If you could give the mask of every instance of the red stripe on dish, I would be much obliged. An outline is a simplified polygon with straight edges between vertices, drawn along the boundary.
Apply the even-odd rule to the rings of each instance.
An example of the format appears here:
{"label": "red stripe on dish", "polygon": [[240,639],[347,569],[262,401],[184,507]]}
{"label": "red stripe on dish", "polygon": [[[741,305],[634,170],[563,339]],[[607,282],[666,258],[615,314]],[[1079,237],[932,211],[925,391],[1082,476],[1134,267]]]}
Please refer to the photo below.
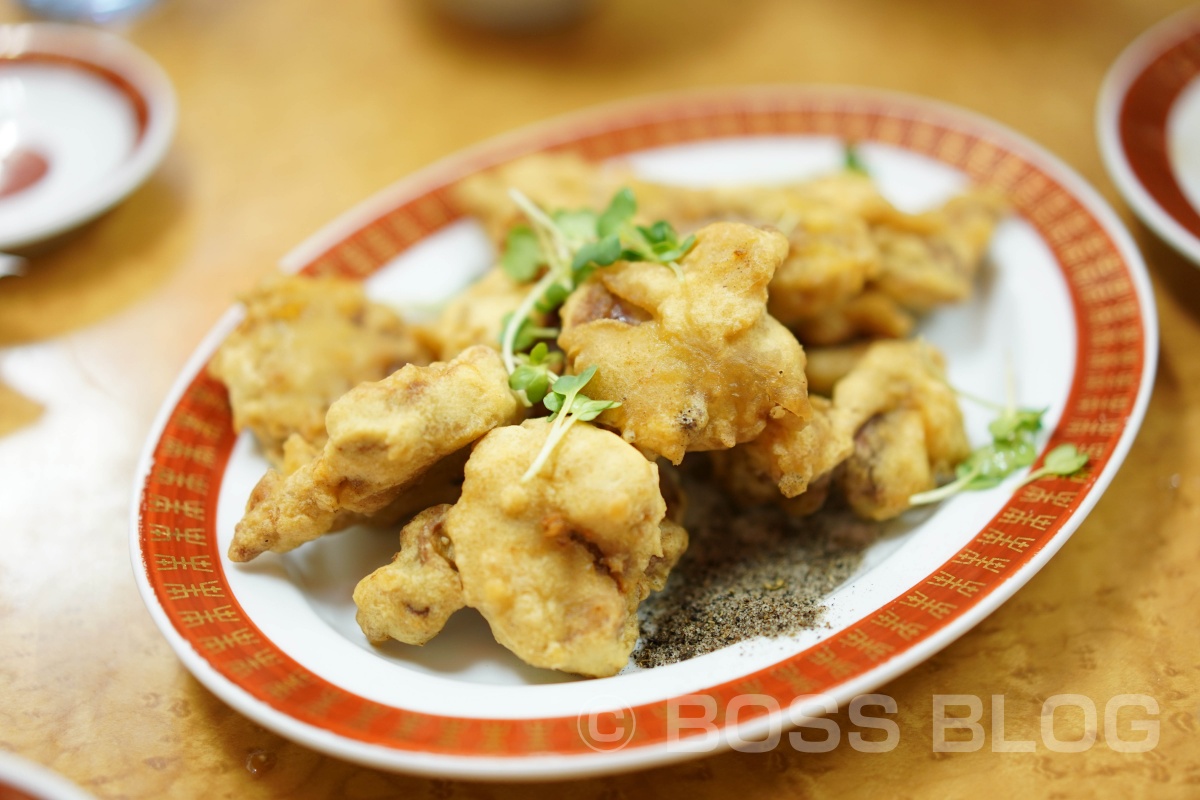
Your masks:
{"label": "red stripe on dish", "polygon": [[[1088,474],[1076,479],[1046,479],[1019,490],[967,547],[883,607],[816,645],[763,670],[700,692],[717,700],[718,726],[733,723],[720,716],[731,698],[746,693],[768,694],[784,708],[801,695],[829,692],[948,627],[1040,552],[1081,505],[1115,448],[1135,402],[1142,374],[1146,331],[1129,267],[1099,221],[1069,192],[1031,162],[955,116],[877,98],[853,102],[787,92],[732,100],[691,100],[634,110],[624,117],[572,126],[567,136],[552,131],[493,150],[470,165],[474,170],[535,150],[573,150],[597,156],[723,136],[762,134],[828,134],[901,146],[964,170],[973,181],[998,186],[1051,247],[1066,280],[1075,312],[1078,342],[1076,367],[1068,400],[1046,450],[1069,441],[1091,457]],[[141,547],[150,584],[176,631],[219,673],[259,701],[297,720],[347,738],[400,750],[462,756],[586,755],[592,752],[580,734],[576,717],[480,720],[418,713],[365,699],[317,677],[273,644],[241,611],[226,582],[216,548],[215,507],[224,466],[235,438],[222,387],[203,373],[195,378],[172,414],[155,449],[154,466],[144,488],[140,524]],[[459,216],[450,201],[449,184],[440,184],[382,215],[313,260],[305,271],[365,276],[420,239]],[[630,747],[658,746],[668,741],[667,700],[633,708],[636,726]]]}
{"label": "red stripe on dish", "polygon": [[1120,105],[1118,123],[1121,148],[1139,182],[1168,215],[1195,237],[1200,238],[1200,215],[1184,193],[1176,178],[1170,160],[1167,137],[1167,127],[1170,111],[1182,92],[1200,73],[1200,19],[1191,23],[1192,31],[1185,30],[1181,38],[1149,62],[1131,83]]}

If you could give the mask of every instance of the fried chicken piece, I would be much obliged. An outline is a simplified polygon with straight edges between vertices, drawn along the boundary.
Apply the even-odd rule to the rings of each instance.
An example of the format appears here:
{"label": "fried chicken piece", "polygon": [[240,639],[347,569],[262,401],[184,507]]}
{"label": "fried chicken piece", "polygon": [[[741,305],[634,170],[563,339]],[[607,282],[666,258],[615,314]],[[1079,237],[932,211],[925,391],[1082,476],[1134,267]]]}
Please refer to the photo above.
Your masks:
{"label": "fried chicken piece", "polygon": [[788,236],[790,250],[769,284],[769,312],[789,328],[832,307],[841,307],[862,292],[864,286],[880,272],[880,256],[867,221],[895,212],[868,177],[846,172],[797,183],[777,186],[750,186],[704,190],[658,187],[659,191],[677,199],[676,203],[662,202],[658,204],[666,218],[684,227],[696,221],[738,220],[761,226],[777,227]]}
{"label": "fried chicken piece", "polygon": [[920,340],[900,342],[878,342],[871,345],[856,366],[833,389],[833,406],[849,415],[852,429],[857,430],[874,416],[904,407],[916,411],[922,421],[930,471],[937,478],[949,476],[970,451],[957,398],[945,378],[943,357],[932,345]]}
{"label": "fried chicken piece", "polygon": [[620,188],[623,175],[571,153],[540,153],[527,156],[466,178],[453,188],[454,201],[467,213],[479,219],[492,239],[498,244],[503,242],[510,228],[524,221],[524,215],[509,196],[510,188],[516,188],[542,208],[551,211],[563,209],[604,208],[615,191]]}
{"label": "fried chicken piece", "polygon": [[881,270],[874,284],[879,291],[906,307],[920,313],[942,304],[961,301],[970,295],[974,278],[983,259],[996,225],[1007,209],[1006,203],[996,192],[986,189],[974,189],[947,201],[939,210],[922,215],[896,215],[872,231],[880,253]]}
{"label": "fried chicken piece", "polygon": [[436,463],[460,451],[493,428],[519,419],[523,412],[507,384],[507,375],[497,353],[486,347],[472,347],[450,362],[438,362],[423,368],[411,364],[379,382],[360,384],[332,405],[326,417],[328,440],[319,456],[285,477],[271,469],[252,493],[229,550],[231,561],[248,561],[264,551],[286,552],[333,529],[345,511],[370,516],[398,503]]}
{"label": "fried chicken piece", "polygon": [[588,396],[622,402],[621,406],[604,412],[598,421],[620,431],[629,443],[678,464],[686,452],[725,449],[758,436],[768,419],[793,414],[804,420],[809,416],[802,350],[791,333],[766,312],[766,287],[788,247],[782,235],[738,223],[717,223],[697,231],[695,245],[680,262],[682,279],[668,266],[644,262],[621,262],[597,271],[568,300],[561,311],[563,326],[558,342],[567,355],[568,372],[578,373],[595,364],[599,369],[587,388]]}
{"label": "fried chicken piece", "polygon": [[445,530],[451,539],[467,605],[477,608],[490,625],[496,640],[531,665],[592,676],[613,675],[626,665],[638,636],[637,606],[650,591],[660,588],[686,546],[686,531],[666,517],[666,505],[660,493],[658,468],[615,434],[584,423],[572,425],[542,470],[526,482],[521,478],[545,443],[551,423],[538,419],[492,431],[477,444],[467,465],[462,497],[446,516]]}
{"label": "fried chicken piece", "polygon": [[332,402],[359,383],[380,379],[407,363],[428,364],[429,355],[397,315],[387,308],[367,300],[360,283],[341,279],[278,275],[267,280],[243,297],[245,318],[216,351],[207,369],[228,388],[235,429],[250,428],[271,461],[281,465],[283,442],[294,433],[319,446],[325,439],[324,416]]}
{"label": "fried chicken piece", "polygon": [[[729,451],[712,454],[716,474],[739,506],[748,506],[802,496],[815,484],[827,489],[828,482],[823,480],[853,452],[854,427],[850,415],[836,409],[830,401],[818,396],[809,396],[813,416],[806,422],[791,416],[769,421],[760,436]],[[818,509],[824,498],[823,493],[818,501],[815,496],[797,510]]]}
{"label": "fried chicken piece", "polygon": [[852,344],[829,346],[806,347],[806,373],[810,395],[815,394],[828,397],[832,395],[834,386],[852,370],[870,345],[870,342],[857,342]]}
{"label": "fried chicken piece", "polygon": [[949,475],[970,450],[957,400],[945,380],[941,355],[925,342],[875,342],[860,355],[856,364],[834,387],[832,401],[810,395],[813,414],[807,425],[788,418],[769,421],[759,438],[713,457],[716,473],[730,494],[742,505],[779,501],[793,514],[804,515],[820,508],[831,485],[839,487],[857,514],[872,519],[885,519],[905,511],[910,495],[934,487],[937,478]]}
{"label": "fried chicken piece", "polygon": [[851,509],[860,517],[878,521],[896,517],[909,508],[909,498],[914,494],[932,489],[936,485],[927,448],[925,423],[920,410],[902,407],[872,417],[863,425],[854,439],[853,453],[846,461],[836,480]]}
{"label": "fried chicken piece", "polygon": [[389,564],[379,568],[359,582],[352,596],[357,607],[356,620],[368,640],[376,645],[392,638],[413,645],[423,645],[439,633],[451,615],[465,605],[461,580],[455,561],[453,543],[445,532],[445,519],[451,505],[441,504],[427,509],[413,518],[400,532],[400,549]]}
{"label": "fried chicken piece", "polygon": [[[499,267],[494,267],[450,301],[434,323],[420,330],[440,360],[450,360],[468,347],[476,345],[486,345],[498,350],[500,336],[505,316],[515,311],[529,291],[529,287],[515,282]],[[535,312],[531,316],[532,325],[541,325],[543,317]]]}
{"label": "fried chicken piece", "polygon": [[837,345],[862,337],[876,337],[900,339],[909,335],[915,323],[914,317],[889,295],[872,288],[867,288],[840,306],[828,308],[810,317],[792,322],[792,327],[798,339],[806,345],[825,346]]}

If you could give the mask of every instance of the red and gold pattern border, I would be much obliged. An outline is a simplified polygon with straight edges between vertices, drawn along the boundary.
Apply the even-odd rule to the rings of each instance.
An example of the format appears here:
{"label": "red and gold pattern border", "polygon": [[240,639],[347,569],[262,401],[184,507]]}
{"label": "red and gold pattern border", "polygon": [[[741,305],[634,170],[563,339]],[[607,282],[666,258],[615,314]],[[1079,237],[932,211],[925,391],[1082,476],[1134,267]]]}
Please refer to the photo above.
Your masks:
{"label": "red and gold pattern border", "polygon": [[1171,165],[1167,137],[1168,118],[1172,108],[1182,92],[1200,73],[1200,18],[1194,18],[1188,23],[1181,38],[1149,62],[1130,84],[1118,111],[1118,128],[1121,148],[1136,178],[1165,212],[1194,237],[1200,240],[1200,214],[1184,194]]}
{"label": "red and gold pattern border", "polygon": [[[949,112],[888,98],[848,99],[826,94],[782,93],[738,99],[694,100],[647,109],[531,139],[480,159],[476,167],[535,149],[569,149],[598,159],[656,146],[730,136],[795,134],[828,135],[896,145],[964,170],[973,181],[998,186],[1051,247],[1068,285],[1077,324],[1077,363],[1068,400],[1047,449],[1069,441],[1091,458],[1088,474],[1071,479],[1047,478],[1021,489],[964,549],[882,608],[822,642],[757,673],[705,690],[721,711],[738,694],[768,694],[786,708],[797,696],[831,691],[945,629],[1023,567],[1056,536],[1085,499],[1128,425],[1143,376],[1147,331],[1130,268],[1101,223],[1070,190],[986,127]],[[215,506],[222,474],[234,440],[224,389],[201,370],[174,408],[157,443],[141,500],[139,544],[151,588],[174,628],[216,672],[260,702],[296,720],[350,739],[405,751],[468,757],[590,754],[574,716],[527,720],[451,718],[390,707],[352,694],[311,673],[276,646],[244,614],[226,582],[216,547]],[[458,217],[446,185],[437,185],[397,205],[313,259],[307,271],[367,276],[418,240]],[[631,748],[659,745],[667,740],[666,700],[633,708],[636,725]],[[745,723],[763,709],[746,709],[736,722]]]}

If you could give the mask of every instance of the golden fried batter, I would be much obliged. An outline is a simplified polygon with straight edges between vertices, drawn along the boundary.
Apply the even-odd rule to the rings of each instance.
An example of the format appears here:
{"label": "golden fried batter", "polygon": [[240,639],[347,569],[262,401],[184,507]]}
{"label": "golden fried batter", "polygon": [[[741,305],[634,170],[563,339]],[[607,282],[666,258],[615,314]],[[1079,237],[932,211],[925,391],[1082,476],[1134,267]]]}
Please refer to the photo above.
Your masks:
{"label": "golden fried batter", "polygon": [[922,422],[930,470],[935,477],[949,476],[970,451],[957,398],[945,378],[943,357],[932,345],[920,340],[900,342],[877,342],[868,349],[859,362],[834,388],[833,401],[835,407],[848,415],[855,431],[876,415],[900,408],[917,411]]}
{"label": "golden fried batter", "polygon": [[807,345],[828,346],[840,344],[862,337],[903,338],[911,333],[915,320],[895,299],[874,288],[869,287],[841,305],[823,310],[810,317],[792,322],[792,328],[800,341]]}
{"label": "golden fried batter", "polygon": [[[452,359],[468,347],[475,345],[486,345],[499,350],[499,339],[505,316],[515,311],[530,288],[516,283],[499,267],[494,267],[450,301],[433,324],[420,330],[440,360]],[[535,313],[531,316],[534,325],[541,324],[541,317]]]}
{"label": "golden fried batter", "polygon": [[510,188],[516,188],[541,207],[548,210],[592,208],[604,208],[613,194],[624,183],[616,172],[574,154],[558,154],[538,153],[466,178],[454,188],[454,200],[469,214],[479,219],[492,239],[498,243],[503,242],[510,228],[524,221],[524,216],[511,199]]}
{"label": "golden fried batter", "polygon": [[359,582],[352,596],[357,607],[356,619],[365,636],[373,643],[381,643],[391,638],[411,645],[422,645],[438,634],[453,613],[464,606],[462,583],[455,562],[453,544],[444,531],[445,517],[451,506],[443,504],[426,509],[411,520],[400,532],[400,549],[389,564],[380,568]]}
{"label": "golden fried batter", "polygon": [[613,675],[625,666],[638,636],[637,604],[652,590],[658,588],[686,546],[686,532],[665,518],[666,505],[660,493],[658,468],[614,434],[584,423],[572,425],[541,472],[525,483],[521,478],[544,444],[551,425],[544,418],[493,430],[477,444],[467,465],[462,497],[446,516],[445,530],[451,540],[467,604],[479,610],[489,623],[496,640],[531,665],[594,676]]}
{"label": "golden fried batter", "polygon": [[743,505],[781,501],[791,513],[803,515],[819,509],[831,484],[839,486],[855,513],[871,519],[886,519],[905,511],[910,495],[933,487],[937,477],[948,475],[970,451],[955,394],[944,380],[942,356],[925,342],[874,342],[858,357],[857,362],[833,387],[833,401],[810,395],[814,415],[807,424],[788,418],[770,420],[759,438],[713,457],[716,473],[728,490]]}
{"label": "golden fried batter", "polygon": [[835,384],[847,375],[859,361],[869,346],[869,342],[859,342],[854,344],[805,348],[806,360],[806,373],[810,395],[815,394],[828,397],[832,395]]}
{"label": "golden fried batter", "polygon": [[905,217],[898,215],[874,229],[873,234],[880,252],[881,269],[874,285],[882,292],[907,308],[923,313],[938,305],[963,300],[970,295],[974,278],[988,246],[995,226],[1006,210],[1006,203],[992,190],[976,189],[951,199],[936,211]]}
{"label": "golden fried batter", "polygon": [[901,407],[872,417],[860,429],[854,440],[853,454],[847,459],[836,480],[851,509],[859,516],[874,520],[886,520],[899,515],[909,508],[909,498],[914,494],[932,489],[936,486],[926,445],[925,425],[921,413],[915,409]]}
{"label": "golden fried batter", "polygon": [[682,279],[667,265],[623,262],[599,270],[569,298],[562,310],[563,328],[558,341],[567,356],[569,372],[577,373],[594,364],[599,369],[586,390],[589,396],[623,403],[600,416],[600,422],[619,430],[627,441],[678,464],[686,452],[725,449],[758,436],[768,419],[791,413],[805,420],[809,414],[804,373],[804,353],[792,335],[766,312],[767,285],[788,247],[782,235],[738,223],[716,223],[698,231],[695,245],[681,261]]}
{"label": "golden fried batter", "polygon": [[853,452],[854,426],[849,415],[833,407],[831,402],[819,396],[810,396],[813,413],[807,424],[793,416],[769,421],[760,436],[727,452],[713,454],[714,466],[718,475],[732,496],[740,505],[751,505],[800,496],[808,491],[810,486],[828,475]]}
{"label": "golden fried batter", "polygon": [[235,429],[250,428],[273,463],[281,464],[283,442],[294,433],[319,446],[325,441],[324,415],[332,402],[360,382],[378,380],[407,363],[428,364],[428,354],[393,311],[367,300],[360,284],[349,280],[279,275],[267,280],[242,298],[246,316],[215,353],[207,369],[228,387]]}
{"label": "golden fried batter", "polygon": [[408,366],[379,382],[360,384],[332,405],[326,417],[328,440],[320,455],[285,478],[272,469],[252,492],[244,518],[238,523],[228,556],[235,561],[248,561],[264,551],[286,552],[331,530],[342,512],[371,515],[393,504],[438,462],[466,447],[492,428],[515,421],[521,414],[521,408],[507,385],[507,375],[497,353],[486,347],[472,347],[450,362],[437,362],[426,367]]}

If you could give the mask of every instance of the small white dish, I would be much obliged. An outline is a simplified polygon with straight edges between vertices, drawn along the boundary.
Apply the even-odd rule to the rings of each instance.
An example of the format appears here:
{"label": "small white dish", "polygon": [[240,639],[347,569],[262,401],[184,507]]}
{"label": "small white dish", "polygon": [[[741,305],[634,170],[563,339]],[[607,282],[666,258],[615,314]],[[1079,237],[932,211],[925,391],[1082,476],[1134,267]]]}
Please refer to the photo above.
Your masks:
{"label": "small white dish", "polygon": [[0,798],[7,800],[94,800],[93,796],[87,793],[60,775],[44,767],[9,753],[0,750]]}
{"label": "small white dish", "polygon": [[1200,9],[1188,8],[1151,28],[1130,44],[1111,67],[1102,86],[1097,109],[1097,131],[1103,157],[1112,180],[1139,218],[1151,229],[1192,262],[1200,266]]}
{"label": "small white dish", "polygon": [[0,250],[21,248],[66,232],[111,208],[145,180],[165,154],[176,124],[176,99],[168,77],[149,56],[115,35],[83,27],[44,23],[0,26]]}

